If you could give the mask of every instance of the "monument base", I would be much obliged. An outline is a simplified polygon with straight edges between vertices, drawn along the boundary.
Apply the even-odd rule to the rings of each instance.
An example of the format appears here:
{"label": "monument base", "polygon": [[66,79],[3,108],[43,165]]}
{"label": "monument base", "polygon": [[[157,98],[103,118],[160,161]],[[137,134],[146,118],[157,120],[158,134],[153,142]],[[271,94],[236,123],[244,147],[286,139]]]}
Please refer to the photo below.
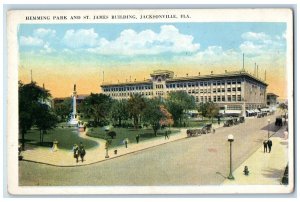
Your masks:
{"label": "monument base", "polygon": [[78,120],[76,119],[73,119],[69,120],[68,124],[70,125],[77,126],[78,124]]}

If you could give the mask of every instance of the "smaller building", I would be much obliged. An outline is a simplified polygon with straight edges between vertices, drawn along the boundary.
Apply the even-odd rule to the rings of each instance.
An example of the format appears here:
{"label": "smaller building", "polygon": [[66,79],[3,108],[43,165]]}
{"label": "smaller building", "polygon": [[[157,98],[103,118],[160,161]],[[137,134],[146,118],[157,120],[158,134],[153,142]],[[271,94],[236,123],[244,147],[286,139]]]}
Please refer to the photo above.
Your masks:
{"label": "smaller building", "polygon": [[279,97],[279,96],[273,93],[267,93],[267,105],[270,106],[274,106],[278,104],[277,98]]}

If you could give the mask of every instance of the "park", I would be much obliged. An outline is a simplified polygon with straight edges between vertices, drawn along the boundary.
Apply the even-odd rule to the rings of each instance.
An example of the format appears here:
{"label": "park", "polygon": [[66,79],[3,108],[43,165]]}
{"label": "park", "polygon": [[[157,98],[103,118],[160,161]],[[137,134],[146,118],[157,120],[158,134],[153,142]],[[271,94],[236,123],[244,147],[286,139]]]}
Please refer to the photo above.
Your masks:
{"label": "park", "polygon": [[[233,124],[229,127],[225,127],[229,117],[219,117],[219,108],[213,102],[197,105],[191,96],[181,92],[172,94],[167,100],[153,99],[146,99],[139,95],[134,95],[128,100],[114,100],[104,94],[91,94],[79,105],[74,102],[76,91],[75,86],[72,98],[54,107],[50,107],[47,101],[51,96],[48,90],[33,83],[19,84],[20,126],[20,154],[22,161],[19,161],[20,185],[173,185],[220,184],[226,181],[228,172],[230,174],[260,148],[263,141],[271,137],[282,137],[282,128],[274,124],[276,117],[286,112],[287,106],[283,105],[273,114],[260,118],[249,117],[237,124]],[[73,149],[74,145],[83,145],[86,151],[86,155],[82,161],[75,161]],[[188,130],[202,128],[208,125],[212,125],[213,130],[206,132],[195,137],[188,138]],[[229,159],[227,138],[228,134],[234,134],[233,151],[234,161],[228,166]],[[201,118],[193,118],[184,112],[196,108],[202,116]],[[27,170],[31,170],[40,177],[34,178]],[[282,165],[287,163],[284,157]],[[249,172],[253,172],[251,165]]]}

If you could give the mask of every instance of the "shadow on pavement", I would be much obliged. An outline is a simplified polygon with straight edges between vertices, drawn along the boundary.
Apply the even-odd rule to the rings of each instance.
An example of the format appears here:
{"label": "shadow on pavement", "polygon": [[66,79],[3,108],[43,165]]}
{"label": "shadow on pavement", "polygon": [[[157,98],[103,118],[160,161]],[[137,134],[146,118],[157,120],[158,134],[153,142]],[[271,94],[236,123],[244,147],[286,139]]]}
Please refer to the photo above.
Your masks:
{"label": "shadow on pavement", "polygon": [[284,170],[274,169],[266,169],[262,171],[263,176],[265,176],[267,178],[278,178],[278,182],[281,182],[281,177],[283,176]]}
{"label": "shadow on pavement", "polygon": [[219,175],[225,179],[227,179],[227,176],[225,176],[221,173],[220,172],[216,172],[217,175]]}

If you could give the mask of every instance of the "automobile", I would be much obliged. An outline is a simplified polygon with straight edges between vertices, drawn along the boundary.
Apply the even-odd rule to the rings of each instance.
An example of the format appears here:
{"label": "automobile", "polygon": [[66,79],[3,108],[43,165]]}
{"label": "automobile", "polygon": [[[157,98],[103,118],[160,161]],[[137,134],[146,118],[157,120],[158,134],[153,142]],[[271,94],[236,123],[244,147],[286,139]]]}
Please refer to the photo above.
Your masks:
{"label": "automobile", "polygon": [[277,117],[275,122],[275,126],[282,126],[283,124],[282,118],[281,117]]}
{"label": "automobile", "polygon": [[233,124],[236,125],[238,125],[240,122],[239,123],[238,118],[234,118],[233,120]]}
{"label": "automobile", "polygon": [[207,124],[200,129],[199,128],[197,129],[188,129],[187,132],[187,137],[193,137],[198,136],[204,134],[211,133],[212,131],[212,124]]}
{"label": "automobile", "polygon": [[239,121],[240,123],[244,123],[245,122],[245,118],[246,117],[243,116],[239,117]]}
{"label": "automobile", "polygon": [[261,112],[257,114],[257,118],[262,118],[263,116],[263,112],[262,114]]}
{"label": "automobile", "polygon": [[233,125],[233,119],[229,119],[230,120],[226,120],[224,123],[224,127],[229,127]]}
{"label": "automobile", "polygon": [[202,129],[203,132],[206,132],[203,134],[210,133],[212,130],[212,124],[206,124]]}

